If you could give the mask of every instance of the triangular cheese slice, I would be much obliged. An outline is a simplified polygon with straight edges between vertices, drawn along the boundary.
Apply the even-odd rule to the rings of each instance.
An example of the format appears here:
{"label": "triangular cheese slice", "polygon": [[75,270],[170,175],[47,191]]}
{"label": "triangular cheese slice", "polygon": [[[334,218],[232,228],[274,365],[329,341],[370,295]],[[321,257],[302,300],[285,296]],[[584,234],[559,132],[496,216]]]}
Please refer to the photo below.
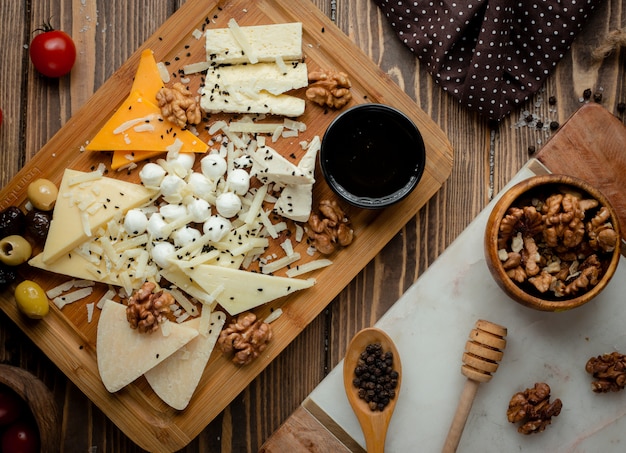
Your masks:
{"label": "triangular cheese slice", "polygon": [[122,214],[133,208],[147,203],[157,192],[141,185],[102,176],[70,169],[66,169],[62,179],[42,257],[44,263],[49,264],[91,238],[97,229],[113,218],[117,214]]}
{"label": "triangular cheese slice", "polygon": [[140,92],[149,100],[156,103],[156,95],[164,86],[152,49],[145,49],[141,54],[140,61],[134,79],[133,84],[131,88],[131,92],[137,91]]}
{"label": "triangular cheese slice", "polygon": [[85,149],[93,151],[154,151],[166,152],[170,149],[175,149],[181,152],[192,152],[203,153],[208,150],[208,145],[188,130],[184,130],[172,123],[163,119],[159,107],[142,93],[134,90],[125,101],[87,145]]}
{"label": "triangular cheese slice", "polygon": [[315,180],[311,172],[307,169],[300,168],[285,158],[275,150],[268,146],[260,146],[252,153],[253,163],[251,174],[265,183],[270,182],[274,182],[282,184],[313,184]]}
{"label": "triangular cheese slice", "polygon": [[109,392],[115,392],[132,382],[163,361],[196,337],[199,333],[196,329],[175,323],[169,323],[169,334],[165,337],[161,329],[152,333],[140,333],[130,327],[126,317],[126,306],[110,300],[106,300],[100,315],[97,331],[97,360],[99,372],[104,385]]}
{"label": "triangular cheese slice", "polygon": [[116,170],[124,167],[129,165],[129,164],[147,160],[153,157],[161,155],[165,151],[114,151],[113,154],[111,164],[111,169]]}
{"label": "triangular cheese slice", "polygon": [[[201,334],[177,351],[171,356],[145,373],[147,381],[158,396],[167,404],[177,410],[182,410],[186,408],[201,378],[226,319],[226,314],[217,311],[210,314],[210,327],[206,336]],[[200,318],[195,318],[181,325],[198,329],[200,322]]]}
{"label": "triangular cheese slice", "polygon": [[217,293],[216,300],[231,315],[235,315],[302,289],[308,288],[314,285],[315,279],[300,279],[276,276],[211,265],[202,264],[191,268],[182,269],[185,274],[208,293]]}

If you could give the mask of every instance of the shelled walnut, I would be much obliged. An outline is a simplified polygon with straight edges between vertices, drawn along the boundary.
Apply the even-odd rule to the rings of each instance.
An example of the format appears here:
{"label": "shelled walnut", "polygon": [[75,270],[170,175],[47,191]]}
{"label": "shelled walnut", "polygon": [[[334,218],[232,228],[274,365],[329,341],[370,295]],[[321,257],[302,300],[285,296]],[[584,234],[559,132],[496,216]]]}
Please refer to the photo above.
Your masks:
{"label": "shelled walnut", "polygon": [[562,403],[560,399],[556,399],[550,404],[550,388],[548,384],[544,383],[535,383],[534,387],[514,394],[509,403],[507,414],[508,421],[512,423],[521,423],[518,427],[518,433],[527,434],[538,433],[544,431],[547,425],[551,424],[551,418],[559,415],[562,408]]}
{"label": "shelled walnut", "polygon": [[233,354],[232,360],[235,364],[242,365],[246,365],[259,356],[262,351],[266,348],[272,337],[272,332],[269,324],[257,319],[256,315],[250,312],[246,312],[239,315],[235,321],[230,323],[220,334],[218,341],[218,345],[223,353],[228,354]]}
{"label": "shelled walnut", "polygon": [[348,75],[342,72],[325,71],[322,70],[318,71],[312,71],[309,75],[309,87],[306,92],[306,97],[310,100],[322,106],[326,106],[335,109],[340,109],[349,103],[352,98],[350,90],[351,84]]}
{"label": "shelled walnut", "polygon": [[197,103],[192,94],[183,84],[177,82],[170,88],[164,87],[157,93],[156,98],[158,105],[161,109],[162,116],[180,127],[184,128],[189,124],[199,124],[202,118],[199,104]]}
{"label": "shelled walnut", "polygon": [[556,189],[547,194],[536,194],[518,202],[508,210],[500,222],[498,238],[499,256],[506,274],[514,281],[521,285],[528,283],[540,293],[549,293],[558,298],[574,296],[595,286],[603,276],[608,264],[605,257],[613,252],[619,241],[618,235],[614,230],[609,211],[606,207],[600,206],[597,200],[584,197],[581,193],[562,188]]}
{"label": "shelled walnut", "polygon": [[585,370],[595,378],[591,385],[592,391],[598,393],[614,392],[622,390],[626,387],[626,355],[617,352],[613,352],[590,358],[586,363]]}
{"label": "shelled walnut", "polygon": [[135,292],[128,300],[126,311],[127,319],[131,327],[142,333],[150,333],[156,331],[159,327],[159,325],[170,311],[169,307],[174,303],[174,299],[172,295],[161,290],[154,292],[156,284],[152,282],[145,282],[140,289]]}
{"label": "shelled walnut", "polygon": [[354,236],[354,232],[350,225],[350,221],[345,213],[335,200],[322,200],[319,205],[318,212],[312,213],[305,227],[306,234],[312,242],[315,248],[322,254],[330,254],[334,252],[338,246],[343,247],[347,246],[352,243]]}

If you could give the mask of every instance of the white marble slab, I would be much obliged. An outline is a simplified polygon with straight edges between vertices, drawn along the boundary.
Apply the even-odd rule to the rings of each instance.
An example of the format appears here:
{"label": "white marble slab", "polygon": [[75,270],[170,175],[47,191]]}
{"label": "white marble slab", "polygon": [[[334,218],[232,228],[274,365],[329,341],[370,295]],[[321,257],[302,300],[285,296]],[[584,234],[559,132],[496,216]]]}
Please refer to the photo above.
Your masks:
{"label": "white marble slab", "polygon": [[[498,370],[491,381],[480,386],[458,448],[458,452],[626,452],[626,391],[610,394],[595,394],[590,389],[591,377],[583,369],[589,357],[616,350],[626,353],[626,265],[623,258],[615,276],[600,296],[586,306],[563,313],[538,312],[515,303],[497,287],[487,268],[483,253],[483,234],[491,203],[390,309],[378,323],[397,343],[403,366],[403,381],[399,399],[388,434],[386,452],[436,452],[441,450],[466,379],[460,372],[462,354],[469,333],[478,319],[485,319],[508,327],[507,346]],[[540,381],[547,382],[552,389],[552,397],[562,399],[563,411],[543,433],[527,436],[518,433],[515,426],[507,421],[506,412],[511,395]],[[308,397],[361,445],[365,445],[359,425],[351,410],[342,386],[342,361]],[[526,166],[510,184],[534,175]]]}

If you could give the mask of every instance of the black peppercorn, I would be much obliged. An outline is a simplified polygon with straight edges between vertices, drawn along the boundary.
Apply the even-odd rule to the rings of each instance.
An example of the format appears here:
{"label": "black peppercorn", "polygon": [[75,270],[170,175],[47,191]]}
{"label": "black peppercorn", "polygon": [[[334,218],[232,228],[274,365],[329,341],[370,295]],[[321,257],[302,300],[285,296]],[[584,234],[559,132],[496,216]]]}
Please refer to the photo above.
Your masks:
{"label": "black peppercorn", "polygon": [[537,129],[539,129],[543,128],[544,124],[542,121],[537,121],[536,125]]}
{"label": "black peppercorn", "polygon": [[360,359],[354,371],[356,376],[353,380],[353,384],[358,390],[358,396],[366,402],[372,411],[382,411],[396,395],[395,388],[397,387],[399,375],[397,371],[393,369],[393,354],[390,352],[383,352],[382,345],[377,343],[367,345],[365,349],[360,355]]}
{"label": "black peppercorn", "polygon": [[557,121],[554,121],[550,122],[550,129],[553,130],[553,131],[558,129],[560,125]]}
{"label": "black peppercorn", "polygon": [[555,96],[550,96],[548,101],[549,103],[549,105],[555,105],[557,101]]}
{"label": "black peppercorn", "polygon": [[602,101],[602,97],[603,97],[601,92],[595,92],[593,96],[593,98],[594,102],[599,103]]}

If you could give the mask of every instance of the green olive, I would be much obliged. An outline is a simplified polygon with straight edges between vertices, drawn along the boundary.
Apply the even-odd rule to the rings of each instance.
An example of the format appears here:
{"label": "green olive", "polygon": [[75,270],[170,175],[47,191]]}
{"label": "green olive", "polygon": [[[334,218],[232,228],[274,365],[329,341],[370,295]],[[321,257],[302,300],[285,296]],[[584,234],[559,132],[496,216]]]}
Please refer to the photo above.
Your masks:
{"label": "green olive", "polygon": [[34,207],[40,210],[47,211],[52,210],[56,201],[58,194],[58,189],[52,181],[42,178],[40,178],[30,183],[27,189],[27,197]]}
{"label": "green olive", "polygon": [[45,292],[40,285],[33,281],[26,280],[17,285],[15,292],[15,299],[19,310],[28,317],[34,319],[40,319],[47,315],[49,311],[49,301]]}
{"label": "green olive", "polygon": [[29,242],[23,237],[19,235],[11,235],[0,240],[0,261],[6,265],[15,266],[19,265],[27,261],[31,256],[32,252],[32,248]]}

